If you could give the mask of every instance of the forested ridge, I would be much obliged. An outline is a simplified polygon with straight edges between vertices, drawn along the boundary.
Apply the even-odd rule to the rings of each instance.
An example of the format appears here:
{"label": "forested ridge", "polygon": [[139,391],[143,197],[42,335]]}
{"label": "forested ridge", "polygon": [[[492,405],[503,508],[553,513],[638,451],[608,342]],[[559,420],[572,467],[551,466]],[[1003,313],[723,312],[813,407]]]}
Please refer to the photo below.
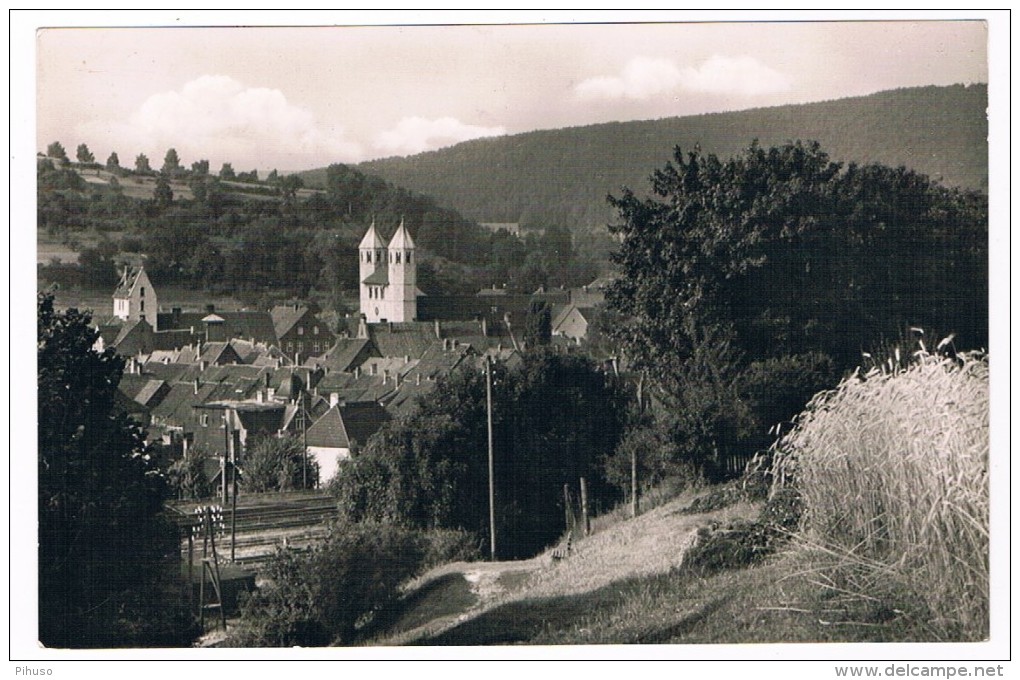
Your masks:
{"label": "forested ridge", "polygon": [[[615,217],[604,198],[624,186],[645,187],[649,168],[662,164],[665,148],[698,148],[726,159],[736,154],[755,138],[765,147],[809,139],[819,142],[833,158],[842,162],[877,163],[893,167],[904,166],[950,187],[988,191],[986,84],[900,89],[859,97],[822,102],[635,122],[618,122],[474,140],[444,149],[407,157],[378,160],[357,165],[358,169],[415,191],[424,192],[474,220],[494,222],[519,221],[526,225],[558,224],[576,232],[600,231]],[[308,185],[322,183],[324,170],[302,173]]]}

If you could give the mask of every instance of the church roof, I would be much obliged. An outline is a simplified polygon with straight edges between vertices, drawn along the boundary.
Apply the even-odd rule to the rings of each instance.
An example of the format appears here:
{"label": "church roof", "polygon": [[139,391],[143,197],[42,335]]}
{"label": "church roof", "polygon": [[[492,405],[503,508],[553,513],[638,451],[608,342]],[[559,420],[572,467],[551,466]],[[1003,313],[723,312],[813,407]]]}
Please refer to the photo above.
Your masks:
{"label": "church roof", "polygon": [[404,224],[403,219],[393,236],[389,244],[389,249],[415,249],[415,244]]}
{"label": "church roof", "polygon": [[380,236],[376,230],[374,220],[359,245],[359,249],[378,249],[387,247],[386,241]]}
{"label": "church roof", "polygon": [[388,285],[388,269],[385,267],[380,267],[363,280],[363,283],[371,285]]}

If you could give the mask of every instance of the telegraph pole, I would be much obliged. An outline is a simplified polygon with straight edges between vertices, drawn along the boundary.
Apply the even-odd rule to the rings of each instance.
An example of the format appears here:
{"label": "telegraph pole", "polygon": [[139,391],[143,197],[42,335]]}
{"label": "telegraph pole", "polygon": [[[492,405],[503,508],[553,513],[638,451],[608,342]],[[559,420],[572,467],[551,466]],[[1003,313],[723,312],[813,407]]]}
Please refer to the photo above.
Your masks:
{"label": "telegraph pole", "polygon": [[494,461],[493,438],[492,378],[491,373],[491,357],[485,355],[485,362],[488,442],[488,465],[489,499],[490,539],[490,553],[492,562],[496,560],[496,534],[494,500]]}

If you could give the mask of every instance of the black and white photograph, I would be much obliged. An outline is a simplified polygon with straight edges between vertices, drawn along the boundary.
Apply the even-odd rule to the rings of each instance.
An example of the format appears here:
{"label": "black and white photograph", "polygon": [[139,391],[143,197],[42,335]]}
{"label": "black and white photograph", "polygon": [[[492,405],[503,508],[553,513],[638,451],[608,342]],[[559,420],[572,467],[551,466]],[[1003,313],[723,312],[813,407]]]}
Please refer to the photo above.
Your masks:
{"label": "black and white photograph", "polygon": [[[993,58],[1009,20],[996,13],[680,13],[374,12],[347,12],[33,12],[11,27],[30,48],[11,66],[28,80],[11,120],[11,322],[37,325],[36,353],[12,337],[11,674],[67,676],[77,661],[658,659],[701,663],[698,676],[782,661],[782,677],[1003,675],[1009,637],[1008,252],[1008,169],[997,167],[1009,139],[992,125],[1010,81]],[[141,667],[136,673],[229,673],[228,668]],[[31,383],[35,356],[36,400],[16,390]]]}

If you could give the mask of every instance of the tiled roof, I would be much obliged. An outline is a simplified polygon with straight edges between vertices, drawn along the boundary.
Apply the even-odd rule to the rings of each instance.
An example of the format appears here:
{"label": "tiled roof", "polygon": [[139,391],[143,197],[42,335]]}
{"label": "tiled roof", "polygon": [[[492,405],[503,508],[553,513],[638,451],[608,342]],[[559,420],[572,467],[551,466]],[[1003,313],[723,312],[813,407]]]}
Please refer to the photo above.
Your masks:
{"label": "tiled roof", "polygon": [[388,285],[388,267],[383,266],[379,267],[363,280],[363,283],[371,285]]}
{"label": "tiled roof", "polygon": [[118,298],[122,298],[129,297],[134,285],[142,271],[142,268],[126,267],[116,288],[113,297]]}
{"label": "tiled roof", "polygon": [[352,442],[362,445],[391,418],[377,402],[359,402],[333,406],[307,430],[307,442],[309,446],[336,448],[350,448]]}
{"label": "tiled roof", "polygon": [[388,324],[374,324],[369,327],[370,337],[378,350],[380,355],[386,357],[402,357],[406,356],[412,359],[420,357],[424,352],[435,340],[434,324],[429,323],[415,322]]}
{"label": "tiled roof", "polygon": [[[241,311],[216,311],[214,315],[223,319],[222,333],[224,338],[236,338],[255,341],[269,345],[279,345],[272,318],[268,312],[243,310]],[[158,315],[157,327],[166,331],[175,327],[175,315],[177,329],[186,329],[193,328],[198,334],[205,331],[203,320],[210,312],[182,312],[178,315],[171,313],[162,313]]]}
{"label": "tiled roof", "polygon": [[308,446],[330,448],[350,448],[350,440],[345,429],[339,406],[334,406],[308,428],[305,440]]}
{"label": "tiled roof", "polygon": [[304,363],[308,365],[327,368],[331,371],[349,371],[361,364],[368,357],[380,355],[379,351],[368,339],[350,338],[341,338],[324,354],[318,357],[311,358]]}
{"label": "tiled roof", "polygon": [[305,314],[309,312],[309,308],[305,306],[293,305],[280,305],[273,307],[270,313],[277,338],[283,338]]}

